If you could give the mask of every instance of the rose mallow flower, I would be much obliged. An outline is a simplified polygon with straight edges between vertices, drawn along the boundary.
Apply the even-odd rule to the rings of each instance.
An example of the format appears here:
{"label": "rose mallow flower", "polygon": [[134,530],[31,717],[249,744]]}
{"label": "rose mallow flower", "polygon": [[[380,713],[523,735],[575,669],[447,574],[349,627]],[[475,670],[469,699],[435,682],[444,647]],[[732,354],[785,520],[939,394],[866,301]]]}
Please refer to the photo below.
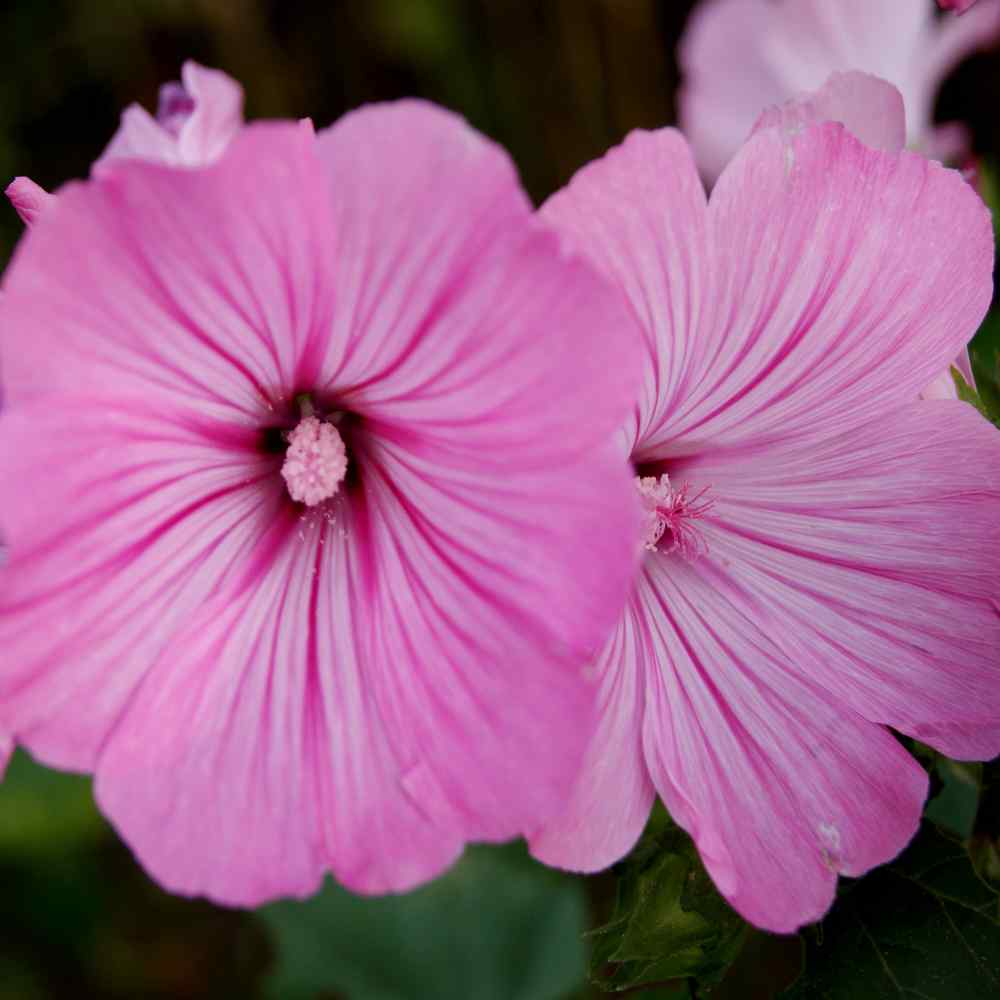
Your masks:
{"label": "rose mallow flower", "polygon": [[595,689],[579,665],[598,650],[628,596],[639,527],[630,474],[613,452],[613,434],[631,406],[638,361],[629,313],[619,293],[535,217],[507,156],[455,116],[418,101],[362,109],[317,135],[304,123],[246,125],[212,165],[193,169],[118,158],[85,183],[69,184],[27,232],[2,283],[0,356],[4,401],[0,425],[0,530],[9,550],[0,575],[0,733],[51,766],[94,772],[97,802],[154,877],[171,890],[240,905],[316,890],[326,870],[358,892],[404,891],[448,867],[468,840],[504,840],[541,823],[568,795],[591,729]]}
{"label": "rose mallow flower", "polygon": [[657,792],[675,820],[691,834],[717,887],[740,913],[760,927],[784,933],[822,916],[833,899],[838,874],[857,876],[899,853],[919,825],[928,777],[887,726],[961,759],[988,759],[1000,750],[1000,434],[966,402],[916,398],[977,328],[991,301],[993,242],[989,213],[962,176],[916,154],[871,151],[840,125],[825,123],[791,134],[776,128],[759,131],[724,172],[707,202],[690,149],[678,132],[637,133],[579,175],[541,210],[620,284],[645,332],[646,374],[624,436],[637,504],[646,520],[636,539],[644,557],[627,609],[595,664],[601,679],[601,722],[568,810],[532,835],[533,851],[542,860],[574,870],[599,870],[623,856],[638,838]]}
{"label": "rose mallow flower", "polygon": [[691,143],[704,177],[712,182],[744,142],[763,109],[820,88],[833,72],[855,70],[873,74],[897,86],[904,98],[909,146],[937,159],[959,160],[968,153],[968,138],[960,125],[933,126],[934,100],[942,80],[964,57],[1000,38],[1000,1],[987,0],[963,18],[938,19],[929,0],[705,0],[691,16],[678,52],[684,80],[679,99],[680,124]]}
{"label": "rose mallow flower", "polygon": [[[188,61],[182,66],[181,80],[164,84],[160,89],[157,113],[154,117],[138,104],[132,104],[122,113],[119,127],[105,150],[94,164],[94,173],[99,173],[105,165],[121,159],[139,159],[177,166],[199,167],[215,162],[243,125],[243,91],[239,84],[223,72]],[[24,222],[31,225],[52,201],[52,196],[30,179],[22,176],[14,179],[4,192]]]}

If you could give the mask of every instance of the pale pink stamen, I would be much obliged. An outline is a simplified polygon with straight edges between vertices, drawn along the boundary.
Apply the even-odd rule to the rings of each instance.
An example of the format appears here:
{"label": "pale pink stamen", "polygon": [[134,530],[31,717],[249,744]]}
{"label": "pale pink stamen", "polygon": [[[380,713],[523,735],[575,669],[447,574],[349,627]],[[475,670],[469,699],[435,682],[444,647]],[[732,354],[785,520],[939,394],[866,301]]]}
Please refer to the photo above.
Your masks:
{"label": "pale pink stamen", "polygon": [[293,499],[311,507],[335,496],[346,474],[348,462],[344,443],[336,427],[313,416],[306,416],[288,435],[288,447],[281,473],[286,482],[289,493]]}
{"label": "pale pink stamen", "polygon": [[694,558],[706,550],[704,539],[692,522],[701,518],[712,506],[712,500],[705,498],[706,488],[691,497],[689,484],[685,483],[679,490],[674,489],[665,473],[659,477],[636,477],[635,483],[641,498],[646,517],[644,524],[643,545],[649,551],[671,553],[677,551],[686,558]]}

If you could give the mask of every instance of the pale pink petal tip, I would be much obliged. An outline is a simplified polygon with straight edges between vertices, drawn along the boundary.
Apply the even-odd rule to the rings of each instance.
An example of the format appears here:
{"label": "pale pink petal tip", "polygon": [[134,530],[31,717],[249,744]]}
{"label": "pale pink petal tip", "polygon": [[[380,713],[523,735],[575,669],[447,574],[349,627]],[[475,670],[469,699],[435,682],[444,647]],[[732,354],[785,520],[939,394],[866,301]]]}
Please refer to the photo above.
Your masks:
{"label": "pale pink petal tip", "polygon": [[960,14],[965,12],[973,6],[976,0],[938,0],[940,7],[945,10],[953,11]]}
{"label": "pale pink petal tip", "polygon": [[925,400],[944,399],[954,400],[958,398],[957,388],[950,368],[939,375],[920,393],[920,397]]}
{"label": "pale pink petal tip", "polygon": [[870,148],[892,152],[900,152],[906,146],[906,122],[903,96],[895,86],[876,76],[856,71],[833,73],[819,90],[765,110],[754,127],[754,133],[767,128],[779,128],[787,134],[795,135],[809,125],[830,121],[839,122]]}
{"label": "pale pink petal tip", "polygon": [[54,197],[29,178],[22,176],[18,176],[7,186],[5,193],[8,199],[22,220],[27,225],[33,224],[44,210],[54,201]]}
{"label": "pale pink petal tip", "polygon": [[218,159],[243,125],[243,91],[239,84],[221,71],[206,68],[189,60],[182,67],[182,80],[165,84],[160,88],[157,112],[155,118],[137,104],[130,105],[122,115],[120,127],[95,166],[122,159],[141,159],[178,166],[204,166]]}

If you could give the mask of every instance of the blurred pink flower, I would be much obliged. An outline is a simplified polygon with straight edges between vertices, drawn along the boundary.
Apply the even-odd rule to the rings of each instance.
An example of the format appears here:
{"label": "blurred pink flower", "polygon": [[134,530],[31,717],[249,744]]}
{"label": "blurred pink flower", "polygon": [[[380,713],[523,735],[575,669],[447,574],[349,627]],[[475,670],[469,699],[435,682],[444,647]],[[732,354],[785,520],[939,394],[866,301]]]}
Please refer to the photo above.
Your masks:
{"label": "blurred pink flower", "polygon": [[685,81],[679,99],[681,124],[692,145],[702,174],[712,182],[745,140],[763,108],[819,89],[834,71],[861,70],[893,83],[901,92],[905,103],[908,145],[937,159],[959,159],[967,153],[967,138],[959,125],[933,126],[933,104],[942,79],[966,56],[1000,37],[1000,1],[988,0],[962,19],[937,19],[930,0],[741,0],[705,0],[693,13],[681,43],[679,56]]}
{"label": "blurred pink flower", "polygon": [[[97,173],[107,164],[119,159],[138,159],[178,166],[204,166],[217,159],[242,127],[243,92],[239,84],[222,72],[204,67],[188,60],[182,67],[182,82],[169,82],[160,88],[158,113],[155,118],[138,104],[130,105],[122,114],[120,127],[93,168]],[[27,177],[17,177],[7,188],[5,193],[23,221],[30,226],[53,198]]]}
{"label": "blurred pink flower", "polygon": [[243,125],[243,91],[239,84],[223,72],[205,67],[189,60],[182,66],[181,81],[165,83],[160,89],[156,118],[138,104],[132,104],[122,113],[120,127],[95,165],[98,169],[103,165],[118,159],[135,158],[172,165],[196,167],[210,164],[220,157]]}
{"label": "blurred pink flower", "polygon": [[[873,76],[855,71],[833,74],[818,91],[765,110],[754,128],[755,132],[768,128],[779,128],[789,135],[793,135],[809,125],[832,121],[840,122],[871,148],[896,153],[903,151],[905,143],[905,116],[902,96],[892,84]],[[920,392],[924,398],[959,398],[951,367],[956,367],[967,384],[974,387],[975,382],[967,345],[955,360]]]}
{"label": "blurred pink flower", "polygon": [[634,485],[610,444],[635,395],[631,320],[620,297],[535,217],[506,155],[455,116],[417,101],[360,110],[320,134],[290,123],[247,126],[212,167],[190,171],[130,160],[106,163],[91,182],[69,185],[24,239],[6,276],[0,310],[4,412],[0,420],[0,523],[10,556],[0,575],[0,729],[49,765],[95,772],[97,801],[153,875],[170,889],[240,905],[316,890],[327,867],[352,890],[405,890],[449,866],[469,839],[503,840],[535,826],[567,797],[590,732],[594,692],[578,668],[599,647],[625,602],[636,560]]}
{"label": "blurred pink flower", "polygon": [[951,10],[961,14],[970,9],[978,0],[937,0],[943,10]]}
{"label": "blurred pink flower", "polygon": [[641,491],[656,476],[700,502],[682,544],[647,547],[629,606],[600,656],[602,720],[567,812],[532,836],[533,852],[546,862],[576,870],[599,870],[623,856],[640,835],[657,791],[674,819],[691,833],[716,884],[737,910],[760,927],[785,933],[820,917],[832,902],[838,873],[856,876],[896,855],[917,828],[927,788],[926,774],[885,727],[894,727],[957,758],[986,759],[1000,750],[1000,434],[966,402],[916,400],[917,394],[965,343],[989,307],[994,245],[989,214],[961,175],[916,155],[872,152],[839,125],[827,123],[790,136],[772,128],[756,134],[724,172],[707,204],[692,155],[678,132],[637,133],[579,175],[541,211],[623,287],[646,334],[647,372],[626,437]]}

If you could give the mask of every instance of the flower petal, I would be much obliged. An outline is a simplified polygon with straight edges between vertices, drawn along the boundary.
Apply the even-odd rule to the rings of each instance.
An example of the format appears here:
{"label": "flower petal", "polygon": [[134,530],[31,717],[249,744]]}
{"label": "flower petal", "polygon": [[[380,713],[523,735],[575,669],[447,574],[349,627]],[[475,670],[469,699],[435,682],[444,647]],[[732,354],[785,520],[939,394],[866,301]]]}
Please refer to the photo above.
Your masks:
{"label": "flower petal", "polygon": [[708,265],[706,200],[688,145],[678,131],[667,129],[654,133],[635,131],[621,145],[579,171],[569,185],[546,202],[540,213],[584,252],[625,292],[639,327],[645,332],[646,362],[635,418],[629,430],[630,445],[642,440],[677,408],[709,364],[705,343],[697,332],[711,296]]}
{"label": "flower petal", "polygon": [[754,127],[754,133],[767,128],[777,128],[793,136],[809,125],[831,121],[841,123],[868,147],[889,152],[900,152],[906,145],[906,124],[903,97],[895,86],[875,76],[855,71],[833,73],[818,91],[793,99],[765,110]]}
{"label": "flower petal", "polygon": [[[98,174],[105,165],[120,159],[137,159],[177,166],[203,167],[218,159],[243,125],[243,91],[239,84],[223,72],[204,67],[190,60],[182,66],[182,85],[170,84],[161,89],[161,107],[156,119],[138,104],[131,105],[122,114],[120,127],[95,165]],[[172,111],[169,105],[175,93],[191,105],[182,112]]]}
{"label": "flower petal", "polygon": [[[874,76],[858,72],[834,73],[819,91],[768,109],[757,122],[754,132],[777,127],[789,136],[793,136],[809,125],[832,121],[839,122],[868,147],[897,153],[905,147],[906,127],[902,96],[894,86]],[[943,398],[958,399],[950,365],[920,392],[925,399]],[[962,373],[968,384],[974,386],[968,349],[964,348],[954,363]]]}
{"label": "flower petal", "polygon": [[14,179],[8,186],[5,191],[7,197],[23,222],[27,225],[31,225],[38,217],[53,201],[54,197],[29,178],[21,176]]}
{"label": "flower petal", "polygon": [[107,745],[96,772],[97,801],[150,872],[172,892],[203,895],[227,905],[255,905],[283,895],[305,896],[316,890],[327,866],[351,888],[373,892],[402,891],[444,869],[462,849],[459,830],[431,822],[406,795],[391,713],[379,683],[379,667],[365,658],[377,633],[377,619],[360,614],[366,603],[366,553],[354,543],[355,521],[315,518],[299,524],[286,522],[275,527],[272,554],[249,585],[203,608],[151,671]]}
{"label": "flower petal", "polygon": [[197,171],[179,171],[137,161],[109,163],[96,181],[68,185],[24,238],[3,280],[4,378],[8,406],[39,393],[104,393],[109,386],[222,419],[260,426],[261,414],[290,397],[315,359],[314,343],[326,336],[332,303],[324,262],[331,259],[326,184],[310,134],[295,125],[251,125],[215,166]]}
{"label": "flower petal", "polygon": [[843,428],[879,419],[887,407],[913,399],[965,348],[988,308],[992,293],[993,241],[988,211],[959,174],[911,153],[892,155],[867,149],[838,124],[815,125],[788,142],[774,129],[753,138],[716,184],[709,207],[716,313],[700,331],[708,362],[683,408],[679,408],[655,434],[675,455],[711,440],[715,448],[804,432],[826,421]]}
{"label": "flower petal", "polygon": [[927,789],[927,775],[886,730],[867,722],[806,677],[772,636],[788,626],[757,603],[751,591],[712,563],[651,558],[640,590],[650,635],[644,744],[652,778],[671,816],[691,834],[716,885],[734,907],[756,926],[783,934],[820,918],[833,902],[837,873],[857,876],[897,855],[917,829]]}
{"label": "flower petal", "polygon": [[94,396],[44,399],[12,407],[0,420],[0,532],[9,543],[8,560],[0,572],[0,646],[5,651],[0,677],[0,728],[49,764],[80,770],[91,769],[100,746],[147,669],[172,639],[172,633],[235,573],[284,500],[279,491],[266,485],[278,477],[275,457],[256,454],[256,436],[243,429],[182,420],[172,411],[157,411],[148,398]]}
{"label": "flower petal", "polygon": [[955,26],[936,24],[931,6],[921,0],[839,0],[835,5],[822,0],[710,0],[696,8],[679,49],[685,82],[680,95],[680,114],[683,131],[690,137],[700,165],[708,180],[715,180],[738,150],[763,109],[819,89],[831,73],[855,70],[875,75],[899,87],[905,102],[909,145],[923,149],[932,126],[934,96],[944,72],[983,41],[971,30],[954,33]]}
{"label": "flower petal", "polygon": [[823,81],[810,78],[789,80],[768,60],[762,40],[769,32],[773,14],[769,0],[706,0],[695,7],[678,49],[683,81],[678,96],[678,111],[683,133],[689,138],[706,181],[714,182],[751,132],[754,123],[765,108],[781,103],[797,94],[816,89]]}
{"label": "flower petal", "polygon": [[752,452],[705,455],[682,472],[696,482],[712,482],[716,502],[705,538],[714,557],[728,566],[735,585],[754,593],[763,619],[785,618],[768,632],[801,674],[861,717],[895,727],[957,758],[988,759],[1000,752],[1000,684],[996,683],[1000,633],[1000,434],[967,404],[955,401],[916,402],[865,426],[829,437],[814,436]]}
{"label": "flower petal", "polygon": [[[360,487],[329,516],[307,516],[287,534],[254,580],[200,612],[147,677],[97,766],[97,791],[102,806],[155,877],[176,891],[207,894],[220,902],[254,904],[278,894],[308,892],[316,877],[311,847],[344,885],[361,892],[404,891],[442,871],[470,839],[503,840],[535,827],[563,802],[589,734],[593,694],[574,669],[593,633],[565,634],[566,615],[607,614],[594,604],[607,543],[595,524],[586,547],[570,536],[581,527],[570,508],[598,509],[598,485],[586,479],[562,496],[538,473],[484,493],[484,480],[431,476],[404,450],[371,437],[355,450]],[[558,576],[548,563],[557,549],[568,563]],[[625,503],[612,484],[608,505]],[[615,481],[609,457],[605,483]]]}
{"label": "flower petal", "polygon": [[844,426],[874,418],[887,407],[914,399],[964,349],[988,307],[992,291],[993,240],[988,211],[958,174],[911,154],[892,155],[869,150],[838,125],[824,123],[791,138],[769,129],[752,139],[717,184],[706,215],[688,151],[677,132],[633,133],[626,142],[583,170],[542,211],[622,287],[647,338],[651,358],[631,435],[637,463],[700,449],[705,441],[731,446],[809,429],[819,420],[843,421]]}
{"label": "flower petal", "polygon": [[596,871],[607,867],[628,854],[645,827],[656,794],[643,757],[642,730],[645,676],[641,668],[646,647],[642,610],[634,599],[593,667],[601,682],[597,708],[599,722],[575,782],[573,794],[565,809],[529,838],[532,854],[544,863],[575,871]]}
{"label": "flower petal", "polygon": [[[455,115],[417,100],[361,108],[318,135],[318,148],[329,173],[334,215],[337,313],[324,371],[331,391],[345,407],[405,432],[414,431],[478,450],[480,462],[516,453],[519,467],[582,455],[606,439],[627,415],[638,375],[638,334],[616,299],[587,266],[558,249],[556,237],[536,221],[508,156]],[[482,392],[483,378],[491,379],[490,393]]]}

